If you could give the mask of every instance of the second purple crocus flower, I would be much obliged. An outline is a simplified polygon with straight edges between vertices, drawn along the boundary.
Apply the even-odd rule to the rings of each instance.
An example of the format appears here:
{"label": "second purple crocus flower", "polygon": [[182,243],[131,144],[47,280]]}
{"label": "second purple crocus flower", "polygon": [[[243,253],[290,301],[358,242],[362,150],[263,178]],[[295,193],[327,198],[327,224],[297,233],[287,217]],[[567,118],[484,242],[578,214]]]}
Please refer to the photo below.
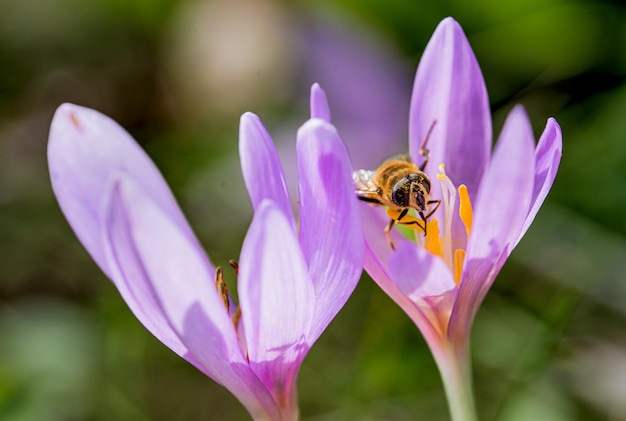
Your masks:
{"label": "second purple crocus flower", "polygon": [[240,151],[243,174],[255,211],[239,260],[238,288],[239,306],[235,305],[222,280],[222,274],[211,263],[198,242],[159,171],[130,135],[111,119],[93,110],[69,104],[62,105],[55,114],[51,128],[48,153],[52,185],[61,208],[76,234],[98,265],[114,283],[137,318],[164,344],[235,395],[256,420],[294,420],[298,418],[296,379],[301,364],[308,351],[344,304],[356,286],[363,266],[364,252],[363,238],[350,176],[351,169],[345,148],[332,125],[317,117],[327,108],[323,91],[316,84],[312,89],[312,118],[299,129],[297,139],[299,182],[299,233],[286,188],[282,169],[271,139],[258,117],[248,112],[241,117]]}
{"label": "second purple crocus flower", "polygon": [[553,183],[561,156],[561,131],[555,119],[549,119],[536,147],[531,124],[523,108],[517,105],[509,114],[492,155],[492,124],[486,87],[476,58],[459,24],[450,17],[439,24],[424,52],[417,71],[411,104],[409,127],[409,146],[411,159],[418,164],[424,159],[418,151],[430,127],[434,127],[427,144],[432,154],[426,171],[432,182],[431,199],[441,200],[441,205],[428,222],[426,238],[421,233],[408,238],[395,229],[391,232],[397,251],[392,252],[382,230],[389,220],[381,208],[361,205],[367,246],[365,269],[385,292],[410,316],[425,337],[439,367],[454,420],[472,420],[475,416],[469,366],[469,335],[476,312],[499,271],[533,220]]}

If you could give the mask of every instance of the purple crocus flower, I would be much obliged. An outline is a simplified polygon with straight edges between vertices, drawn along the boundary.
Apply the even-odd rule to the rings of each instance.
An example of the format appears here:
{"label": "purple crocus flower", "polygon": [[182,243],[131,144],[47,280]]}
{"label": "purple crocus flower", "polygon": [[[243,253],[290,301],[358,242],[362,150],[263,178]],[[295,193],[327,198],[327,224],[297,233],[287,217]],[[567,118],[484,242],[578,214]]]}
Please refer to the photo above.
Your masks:
{"label": "purple crocus flower", "polygon": [[103,271],[114,283],[132,311],[145,327],[168,347],[234,394],[256,420],[293,420],[298,418],[296,379],[299,368],[308,351],[352,293],[361,274],[364,257],[364,242],[350,175],[351,169],[345,147],[331,124],[319,118],[319,110],[327,109],[323,92],[315,84],[312,89],[312,118],[299,129],[297,137],[299,180],[300,233],[287,195],[283,173],[271,139],[258,117],[248,112],[241,117],[240,148],[242,169],[255,212],[240,255],[238,277],[239,306],[235,305],[224,284],[221,269],[214,268],[193,233],[162,176],[152,162],[127,132],[111,119],[93,110],[69,104],[59,107],[52,122],[48,153],[52,185],[61,208],[77,236]]}
{"label": "purple crocus flower", "polygon": [[425,50],[417,71],[411,103],[409,127],[410,158],[417,163],[424,161],[419,149],[429,129],[434,126],[427,145],[431,153],[426,171],[432,182],[431,199],[441,199],[441,205],[428,222],[426,238],[420,233],[407,238],[395,227],[391,233],[397,252],[390,248],[383,231],[388,219],[383,209],[362,204],[362,214],[367,242],[365,268],[378,284],[411,318],[423,334],[436,360],[443,378],[454,420],[472,419],[474,411],[468,360],[470,329],[479,306],[502,266],[533,220],[553,183],[560,160],[562,145],[560,128],[554,119],[549,119],[537,146],[527,114],[521,106],[515,106],[508,116],[492,155],[492,126],[486,86],[475,56],[459,24],[449,17],[439,24]]}

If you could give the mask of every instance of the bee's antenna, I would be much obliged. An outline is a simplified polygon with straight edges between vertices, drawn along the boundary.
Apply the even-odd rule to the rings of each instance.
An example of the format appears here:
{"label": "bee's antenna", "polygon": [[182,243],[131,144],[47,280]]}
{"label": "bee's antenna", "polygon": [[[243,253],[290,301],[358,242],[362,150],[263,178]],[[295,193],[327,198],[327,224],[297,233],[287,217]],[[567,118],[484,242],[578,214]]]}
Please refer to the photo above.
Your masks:
{"label": "bee's antenna", "polygon": [[437,122],[437,120],[433,120],[432,124],[431,124],[427,133],[423,140],[419,150],[418,154],[422,156],[427,156],[429,153],[428,149],[426,149],[426,145],[428,141]]}

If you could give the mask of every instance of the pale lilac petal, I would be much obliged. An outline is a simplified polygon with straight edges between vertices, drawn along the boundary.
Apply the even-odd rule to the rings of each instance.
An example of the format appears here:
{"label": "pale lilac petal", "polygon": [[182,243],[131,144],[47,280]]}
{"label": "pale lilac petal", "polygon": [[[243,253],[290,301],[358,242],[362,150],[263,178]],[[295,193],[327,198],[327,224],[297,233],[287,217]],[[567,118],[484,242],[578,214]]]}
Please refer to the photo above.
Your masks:
{"label": "pale lilac petal", "polygon": [[112,227],[111,236],[112,247],[122,252],[133,248],[148,278],[154,294],[170,324],[189,351],[211,377],[234,394],[251,413],[262,414],[276,414],[276,407],[268,391],[248,365],[245,355],[241,351],[232,321],[214,286],[214,272],[204,253],[195,243],[191,242],[159,207],[130,179],[122,176],[115,185],[107,219]]}
{"label": "pale lilac petal", "polygon": [[330,112],[326,96],[324,91],[318,83],[314,83],[311,88],[310,100],[311,118],[318,118],[330,123]]}
{"label": "pale lilac petal", "polygon": [[102,235],[102,245],[106,258],[105,262],[110,271],[110,275],[122,297],[137,319],[158,339],[176,353],[189,361],[201,370],[206,371],[188,351],[170,325],[154,293],[144,266],[133,242],[127,221],[120,211],[118,193],[115,187],[120,177],[125,177],[123,173],[118,173],[113,175],[106,190],[100,221]]}
{"label": "pale lilac petal", "polygon": [[388,273],[388,268],[384,266],[368,247],[366,248],[364,268],[370,276],[389,297],[409,316],[419,329],[430,347],[437,347],[441,339],[440,335],[421,309],[409,297],[402,293],[391,279]]}
{"label": "pale lilac petal", "polygon": [[527,216],[532,197],[535,171],[534,144],[534,136],[526,113],[522,106],[516,106],[509,114],[495,149],[493,158],[475,202],[472,234],[468,243],[465,265],[461,279],[459,296],[451,320],[450,326],[458,324],[458,330],[467,329],[480,303],[477,298],[482,287],[491,285],[496,274],[494,268],[502,253],[509,254]]}
{"label": "pale lilac petal", "polygon": [[289,390],[301,362],[309,348],[307,341],[307,335],[310,329],[315,307],[315,295],[309,274],[296,235],[290,222],[276,204],[269,200],[265,200],[257,207],[252,223],[244,241],[240,257],[238,286],[240,303],[250,366],[268,387],[278,393]]}
{"label": "pale lilac petal", "polygon": [[466,259],[464,264],[458,296],[451,315],[448,331],[449,337],[462,342],[462,338],[466,339],[469,333],[476,313],[481,303],[479,299],[483,285],[491,285],[501,267],[496,267],[501,257],[501,256],[510,254],[510,250],[506,245],[502,251],[494,247],[490,254],[481,258],[470,259]]}
{"label": "pale lilac petal", "polygon": [[345,147],[333,126],[320,119],[311,119],[298,130],[297,150],[300,212],[300,239],[303,252],[315,287],[316,307],[315,316],[309,340],[309,346],[318,338],[345,303],[355,288],[362,271],[364,258],[364,241],[358,207],[351,175],[351,167]]}
{"label": "pale lilac petal", "polygon": [[[359,205],[366,243],[365,259],[364,268],[370,276],[386,294],[394,300],[413,321],[420,330],[428,343],[433,346],[439,343],[440,339],[439,335],[423,312],[416,304],[400,291],[389,275],[389,261],[392,251],[385,238],[383,230],[388,220],[381,207],[376,207],[363,203]],[[399,247],[410,242],[400,234],[399,230],[394,229],[391,234],[395,245]]]}
{"label": "pale lilac petal", "polygon": [[456,286],[451,271],[442,259],[430,253],[423,248],[415,244],[409,242],[405,242],[399,246],[396,252],[392,254],[389,260],[389,271],[391,278],[401,292],[415,302],[426,297],[432,297],[441,295],[456,288]]}
{"label": "pale lilac petal", "polygon": [[[367,246],[372,252],[381,266],[387,268],[389,259],[393,251],[387,241],[384,231],[385,227],[389,222],[389,218],[384,211],[384,207],[363,202],[359,204],[360,218],[362,222],[363,232]],[[403,235],[399,229],[393,228],[390,233],[393,242],[396,247],[405,242],[410,241]]]}
{"label": "pale lilac petal", "polygon": [[77,236],[102,270],[110,277],[111,271],[107,266],[102,244],[98,213],[101,208],[105,189],[112,173],[116,171],[124,172],[137,183],[170,218],[189,239],[194,238],[193,233],[162,176],[151,160],[126,131],[110,118],[94,110],[70,104],[63,104],[56,111],[51,126],[48,147],[48,158],[50,175],[53,189],[62,210]]}
{"label": "pale lilac petal", "polygon": [[253,206],[255,210],[264,199],[272,199],[288,217],[295,223],[282,168],[276,149],[270,136],[260,120],[255,114],[248,112],[242,115],[240,123],[239,142],[239,152],[243,176]]}
{"label": "pale lilac petal", "polygon": [[[492,138],[492,128],[488,96],[483,77],[475,56],[462,29],[454,19],[446,18],[437,27],[423,54],[417,70],[411,103],[409,130],[409,144],[411,158],[417,162],[423,162],[417,152],[430,127],[436,121],[434,129],[429,139],[427,146],[431,153],[428,171],[433,177],[440,163],[445,163],[447,174],[455,185],[466,184],[472,200],[476,196],[480,182],[489,162]],[[433,182],[435,196],[438,196],[439,187]]]}
{"label": "pale lilac petal", "polygon": [[534,142],[534,137],[528,116],[522,106],[516,106],[509,114],[503,128],[493,156],[494,162],[490,166],[483,183],[485,187],[474,202],[474,222],[472,228],[472,235],[468,243],[467,252],[468,258],[478,258],[486,256],[494,247],[500,250],[519,232],[528,213],[532,197],[535,173]]}
{"label": "pale lilac petal", "polygon": [[534,219],[553,184],[558,169],[562,154],[562,136],[560,127],[554,118],[550,118],[539,140],[535,153],[536,162],[533,195],[530,209],[518,238],[516,244],[520,241]]}

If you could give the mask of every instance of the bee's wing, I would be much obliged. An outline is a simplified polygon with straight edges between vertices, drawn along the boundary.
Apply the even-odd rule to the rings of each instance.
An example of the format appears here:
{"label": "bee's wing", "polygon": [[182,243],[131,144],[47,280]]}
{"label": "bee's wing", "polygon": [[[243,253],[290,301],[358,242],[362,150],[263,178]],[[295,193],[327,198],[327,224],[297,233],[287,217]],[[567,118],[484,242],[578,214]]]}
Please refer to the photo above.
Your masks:
{"label": "bee's wing", "polygon": [[368,194],[377,193],[378,189],[374,182],[374,177],[375,171],[367,170],[358,170],[353,172],[352,176],[355,187],[357,194]]}

